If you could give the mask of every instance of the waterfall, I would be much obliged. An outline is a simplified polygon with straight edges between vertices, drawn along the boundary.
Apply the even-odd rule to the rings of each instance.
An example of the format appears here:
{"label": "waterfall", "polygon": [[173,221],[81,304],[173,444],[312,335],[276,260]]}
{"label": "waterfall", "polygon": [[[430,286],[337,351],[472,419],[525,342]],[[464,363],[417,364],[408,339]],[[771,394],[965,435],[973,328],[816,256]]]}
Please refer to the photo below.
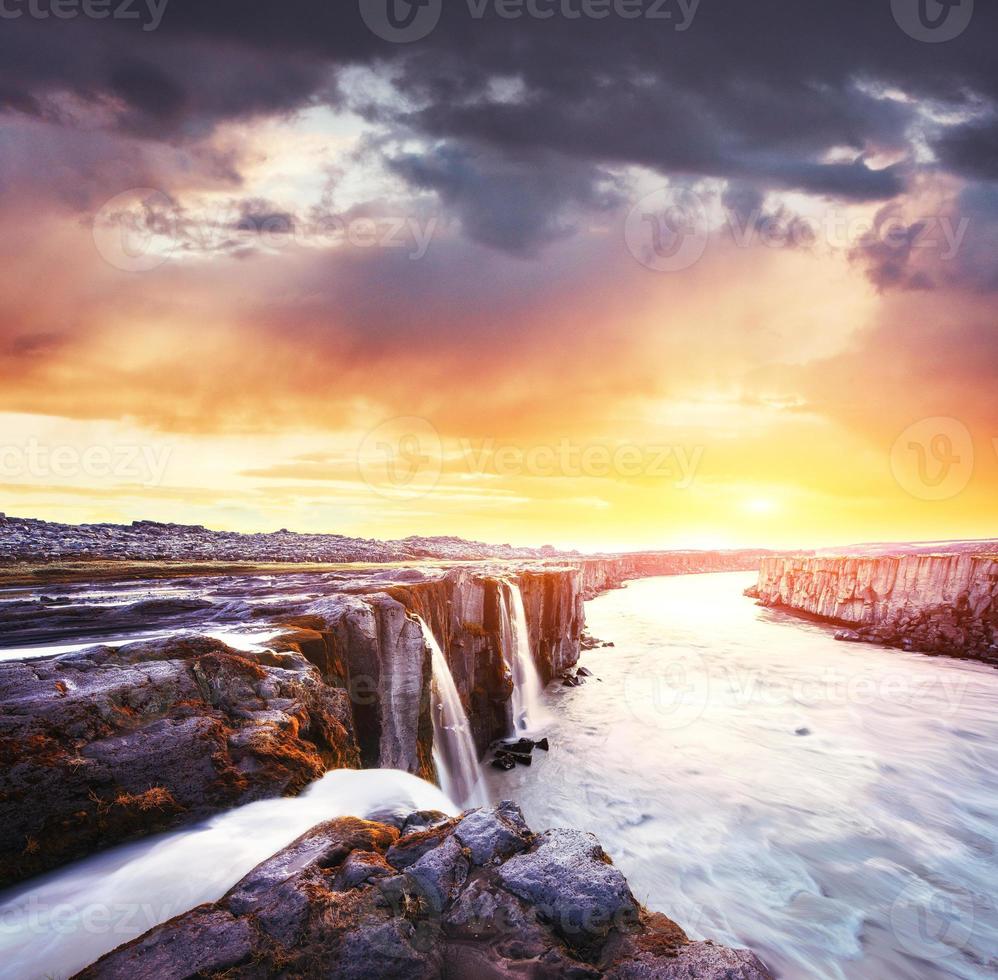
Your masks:
{"label": "waterfall", "polygon": [[504,653],[512,673],[514,686],[512,698],[512,734],[517,736],[537,731],[545,722],[547,715],[542,702],[543,686],[531,651],[529,634],[522,595],[518,583],[503,579],[501,610]]}
{"label": "waterfall", "polygon": [[217,901],[243,876],[315,825],[346,814],[375,820],[396,817],[421,809],[437,809],[454,815],[460,809],[434,785],[399,770],[332,770],[297,797],[255,801],[188,827],[123,844],[13,887],[0,896],[0,977],[40,980],[69,977],[104,954],[157,925],[200,904]]}
{"label": "waterfall", "polygon": [[428,626],[420,619],[426,645],[431,652],[432,672],[432,685],[433,757],[444,793],[464,807],[486,806],[488,800],[481,782],[481,772],[468,718],[463,706],[446,658]]}

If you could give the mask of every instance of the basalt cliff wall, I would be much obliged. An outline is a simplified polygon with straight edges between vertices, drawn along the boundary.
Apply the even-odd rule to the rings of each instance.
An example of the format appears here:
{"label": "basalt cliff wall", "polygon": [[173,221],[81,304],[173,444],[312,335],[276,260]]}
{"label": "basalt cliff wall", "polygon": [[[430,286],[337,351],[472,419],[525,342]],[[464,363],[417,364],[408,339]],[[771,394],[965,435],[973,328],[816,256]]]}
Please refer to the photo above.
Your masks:
{"label": "basalt cliff wall", "polygon": [[708,552],[648,552],[579,559],[571,564],[579,570],[583,599],[591,599],[605,591],[620,587],[629,580],[647,577],[716,572],[756,570],[767,553],[757,551]]}
{"label": "basalt cliff wall", "polygon": [[[282,633],[257,651],[238,651],[200,634],[196,619],[185,619],[185,632],[157,641],[108,645],[57,657],[0,663],[0,884],[15,881],[124,840],[199,819],[211,813],[263,797],[297,793],[331,767],[398,768],[434,781],[431,659],[420,619],[426,623],[443,651],[466,710],[478,752],[511,732],[511,588],[521,591],[532,655],[543,680],[548,682],[578,662],[584,624],[584,600],[637,576],[712,570],[730,565],[703,555],[632,555],[567,562],[482,564],[443,570],[397,570],[337,580],[326,596],[277,617]],[[156,620],[156,616],[200,617],[212,602],[190,600],[142,607],[145,626],[174,628],[174,619]],[[95,635],[118,627],[113,606],[76,611]]]}
{"label": "basalt cliff wall", "polygon": [[837,635],[840,639],[878,643],[929,653],[973,658],[998,663],[998,557],[962,554],[858,558],[852,557],[768,557],[762,561],[756,586],[746,592],[762,604],[796,610],[853,628]]}

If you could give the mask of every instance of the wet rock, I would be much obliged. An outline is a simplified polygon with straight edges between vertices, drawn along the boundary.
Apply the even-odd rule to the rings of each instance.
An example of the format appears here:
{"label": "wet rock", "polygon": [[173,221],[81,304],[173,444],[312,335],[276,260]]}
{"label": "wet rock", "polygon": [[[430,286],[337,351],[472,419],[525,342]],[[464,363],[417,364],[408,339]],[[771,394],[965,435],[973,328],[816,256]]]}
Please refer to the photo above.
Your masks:
{"label": "wet rock", "polygon": [[545,737],[535,742],[535,747],[544,751],[549,751],[549,739]]}
{"label": "wet rock", "polygon": [[584,949],[599,943],[614,929],[623,930],[631,926],[637,915],[638,907],[623,875],[612,865],[594,835],[572,830],[552,830],[540,835],[530,853],[514,856],[498,870],[499,879],[505,888],[534,906],[551,924],[553,929],[572,947]]}
{"label": "wet rock", "polygon": [[245,965],[253,953],[255,935],[249,920],[237,918],[221,909],[205,906],[195,910],[176,922],[176,926],[162,933],[148,933],[131,946],[128,958],[111,959],[103,964],[98,974],[85,971],[83,975],[99,976],[105,980],[161,980],[166,977],[190,977],[212,975]]}
{"label": "wet rock", "polygon": [[585,666],[579,666],[576,672],[576,677],[588,677],[593,676],[591,672]]}
{"label": "wet rock", "polygon": [[473,811],[463,818],[454,829],[454,834],[469,851],[474,864],[480,866],[490,864],[499,859],[505,859],[525,849],[533,838],[519,808],[511,801],[503,801],[493,807]]}
{"label": "wet rock", "polygon": [[168,640],[98,648],[49,660],[0,664],[0,883],[10,883],[135,836],[154,832],[256,799],[298,792],[329,768],[358,765],[347,692],[327,687],[304,658],[291,656],[284,667],[267,666],[214,640],[181,636]]}
{"label": "wet rock", "polygon": [[[103,957],[77,976],[83,980],[224,976],[237,980],[259,980],[275,976],[326,976],[356,980],[443,980],[448,977],[530,977],[557,980],[700,978],[707,980],[768,980],[770,974],[752,953],[692,941],[666,916],[642,910],[591,834],[555,830],[534,838],[515,804],[505,802],[489,809],[473,811],[437,830],[413,833],[408,842],[393,827],[350,818],[322,823],[251,872],[219,901],[176,917]],[[406,871],[392,874],[389,859],[406,854]],[[378,871],[374,878],[363,877],[367,868]]]}
{"label": "wet rock", "polygon": [[515,768],[516,764],[515,758],[510,753],[497,753],[491,764],[492,767],[501,771],[509,771]]}
{"label": "wet rock", "polygon": [[536,743],[532,740],[528,738],[521,738],[515,741],[505,741],[499,744],[502,751],[525,754],[529,754],[534,748]]}

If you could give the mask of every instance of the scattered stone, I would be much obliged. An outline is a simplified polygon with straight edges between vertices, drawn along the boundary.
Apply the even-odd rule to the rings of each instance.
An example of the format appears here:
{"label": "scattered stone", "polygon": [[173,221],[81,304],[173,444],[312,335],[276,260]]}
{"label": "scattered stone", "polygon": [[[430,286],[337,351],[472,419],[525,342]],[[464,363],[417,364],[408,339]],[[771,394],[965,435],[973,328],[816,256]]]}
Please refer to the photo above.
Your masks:
{"label": "scattered stone", "polygon": [[549,751],[549,741],[547,737],[543,738],[535,742],[535,747],[544,751]]}
{"label": "scattered stone", "polygon": [[593,676],[591,671],[589,671],[585,666],[579,666],[576,672],[576,677],[588,677]]}
{"label": "scattered stone", "polygon": [[492,767],[504,771],[509,771],[515,768],[516,762],[515,758],[508,753],[497,753],[491,763]]}
{"label": "scattered stone", "polygon": [[796,729],[794,733],[797,736],[807,736],[811,734],[811,730],[808,728],[803,726]]}

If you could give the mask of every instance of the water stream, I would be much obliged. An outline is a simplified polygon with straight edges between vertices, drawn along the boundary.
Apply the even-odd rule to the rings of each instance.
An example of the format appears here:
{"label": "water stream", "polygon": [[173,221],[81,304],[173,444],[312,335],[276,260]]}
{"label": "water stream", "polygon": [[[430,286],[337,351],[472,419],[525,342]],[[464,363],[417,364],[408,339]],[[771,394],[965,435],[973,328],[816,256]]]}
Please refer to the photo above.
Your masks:
{"label": "water stream", "polygon": [[431,652],[433,685],[433,701],[431,708],[433,727],[433,757],[444,792],[466,808],[485,805],[487,798],[481,778],[482,770],[479,764],[469,722],[445,656],[427,624],[420,620],[427,646]]}
{"label": "water stream", "polygon": [[616,646],[585,652],[582,662],[598,676],[579,688],[548,687],[551,753],[535,752],[533,766],[506,773],[487,770],[492,797],[520,801],[532,827],[575,826],[596,833],[641,900],[670,915],[694,935],[753,947],[784,979],[921,980],[994,977],[998,971],[998,671],[982,665],[834,641],[832,628],[759,606],[741,594],[755,575],[736,573],[641,580],[586,604],[590,632]]}
{"label": "water stream", "polygon": [[522,595],[517,583],[503,579],[503,600],[501,604],[502,634],[505,656],[510,665],[514,686],[511,702],[511,732],[514,736],[538,733],[546,720],[546,711],[543,704],[542,694],[543,686],[531,651],[529,633]]}
{"label": "water stream", "polygon": [[50,873],[4,893],[0,909],[0,977],[11,980],[58,980],[68,977],[112,949],[139,936],[157,924],[205,902],[217,900],[254,867],[321,822],[346,814],[376,819],[430,808],[453,814],[459,810],[437,787],[399,770],[338,770],[329,772],[298,797],[259,801],[221,814],[198,825],[119,846]]}

